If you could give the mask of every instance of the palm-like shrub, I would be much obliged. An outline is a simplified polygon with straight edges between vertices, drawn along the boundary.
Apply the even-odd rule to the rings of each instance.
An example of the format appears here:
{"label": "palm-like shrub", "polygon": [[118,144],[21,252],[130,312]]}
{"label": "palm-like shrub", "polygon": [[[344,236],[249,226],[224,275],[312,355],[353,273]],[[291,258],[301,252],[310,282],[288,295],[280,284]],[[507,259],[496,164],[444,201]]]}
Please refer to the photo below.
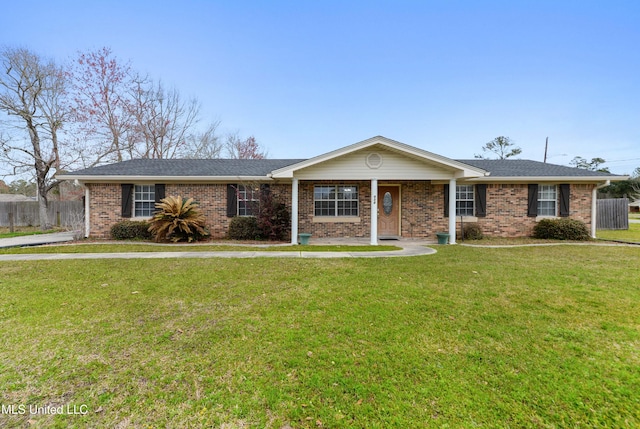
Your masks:
{"label": "palm-like shrub", "polygon": [[168,196],[155,205],[158,210],[150,221],[149,231],[153,234],[155,240],[158,241],[170,240],[174,242],[183,241],[191,242],[203,238],[209,234],[205,229],[205,217],[199,210],[197,204],[193,202],[192,197],[184,201],[181,196]]}

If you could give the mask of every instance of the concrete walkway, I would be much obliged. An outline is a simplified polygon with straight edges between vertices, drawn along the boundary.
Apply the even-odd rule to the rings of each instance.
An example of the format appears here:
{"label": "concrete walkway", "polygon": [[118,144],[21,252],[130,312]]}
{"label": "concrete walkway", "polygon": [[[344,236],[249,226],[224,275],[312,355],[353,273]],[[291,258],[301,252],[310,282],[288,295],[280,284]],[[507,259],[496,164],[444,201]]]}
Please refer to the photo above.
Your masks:
{"label": "concrete walkway", "polygon": [[0,248],[33,246],[49,244],[70,242],[74,240],[74,231],[64,231],[66,232],[61,232],[46,234],[38,234],[14,237],[10,238],[4,238],[0,239]]}
{"label": "concrete walkway", "polygon": [[[292,251],[197,251],[171,252],[138,252],[116,253],[68,253],[14,254],[0,255],[0,262],[5,261],[63,260],[84,259],[153,259],[176,258],[255,258],[259,257],[270,258],[363,258],[386,257],[407,257],[434,254],[436,250],[425,246],[428,242],[411,240],[407,241],[399,240],[380,243],[401,247],[401,250],[392,251],[334,252]],[[0,247],[14,247],[56,243],[73,240],[73,233],[58,233],[45,235],[18,237],[7,239],[0,239]],[[338,239],[329,241],[319,241],[315,244],[353,245],[364,244],[358,240]],[[64,236],[54,237],[62,234],[71,234]],[[31,237],[40,237],[39,241]],[[13,241],[5,243],[5,240]]]}

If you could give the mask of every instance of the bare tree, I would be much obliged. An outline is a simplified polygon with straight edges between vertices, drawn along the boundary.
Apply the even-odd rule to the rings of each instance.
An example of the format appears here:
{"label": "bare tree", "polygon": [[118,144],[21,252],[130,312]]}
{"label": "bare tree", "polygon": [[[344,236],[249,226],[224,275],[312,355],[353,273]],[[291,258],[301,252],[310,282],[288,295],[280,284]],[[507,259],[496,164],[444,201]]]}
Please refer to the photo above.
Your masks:
{"label": "bare tree", "polygon": [[83,137],[76,148],[83,157],[85,166],[96,164],[104,160],[120,161],[131,156],[130,144],[131,140],[129,134],[134,127],[133,108],[133,91],[137,78],[129,63],[122,63],[114,56],[109,48],[104,47],[98,50],[80,53],[71,70],[73,84],[74,118],[79,127]]}
{"label": "bare tree", "polygon": [[267,151],[261,147],[259,143],[258,143],[253,135],[245,139],[240,138],[237,132],[227,135],[225,146],[226,151],[230,158],[235,159],[263,159],[267,157]]}
{"label": "bare tree", "polygon": [[208,128],[203,132],[189,135],[187,139],[187,147],[184,152],[184,156],[187,158],[198,159],[215,159],[221,157],[223,146],[222,142],[216,132],[219,125],[219,120],[210,124]]}
{"label": "bare tree", "polygon": [[507,159],[518,155],[522,153],[522,149],[516,146],[509,137],[500,136],[487,143],[482,148],[483,154],[476,154],[474,158],[486,159],[490,159],[491,154],[497,155],[499,159]]}
{"label": "bare tree", "polygon": [[197,122],[201,104],[194,98],[185,101],[176,89],[166,90],[161,83],[156,84],[143,82],[139,82],[135,91],[134,115],[136,123],[136,134],[135,155],[147,158],[173,158],[181,155],[186,146],[186,139]]}
{"label": "bare tree", "polygon": [[49,192],[57,183],[52,178],[55,171],[61,167],[58,134],[64,123],[65,111],[59,104],[65,86],[64,75],[55,64],[24,48],[4,48],[0,53],[0,110],[5,112],[10,118],[2,123],[10,132],[0,139],[0,159],[11,167],[14,175],[33,171],[35,175],[38,194],[41,230],[51,229],[51,225],[47,213]]}

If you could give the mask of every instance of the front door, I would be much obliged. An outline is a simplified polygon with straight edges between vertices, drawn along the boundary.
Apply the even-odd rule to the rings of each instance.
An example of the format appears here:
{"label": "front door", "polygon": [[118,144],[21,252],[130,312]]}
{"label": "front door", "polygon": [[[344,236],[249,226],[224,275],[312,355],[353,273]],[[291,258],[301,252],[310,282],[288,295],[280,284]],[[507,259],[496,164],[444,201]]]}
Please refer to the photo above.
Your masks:
{"label": "front door", "polygon": [[400,235],[400,198],[399,186],[378,186],[378,235],[380,239],[389,238],[398,238]]}

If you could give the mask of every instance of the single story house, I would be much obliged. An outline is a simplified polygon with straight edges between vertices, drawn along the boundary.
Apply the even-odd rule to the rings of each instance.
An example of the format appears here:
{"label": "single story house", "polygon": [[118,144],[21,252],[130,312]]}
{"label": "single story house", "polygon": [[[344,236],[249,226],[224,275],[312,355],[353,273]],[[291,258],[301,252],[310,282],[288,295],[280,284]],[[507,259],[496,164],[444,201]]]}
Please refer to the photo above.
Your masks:
{"label": "single story house", "polygon": [[379,240],[405,237],[434,239],[437,232],[449,232],[451,243],[455,243],[460,222],[476,222],[487,236],[515,237],[531,235],[534,226],[541,218],[568,217],[586,222],[595,237],[596,192],[598,188],[627,177],[527,160],[489,160],[481,159],[455,160],[383,137],[378,136],[308,159],[276,159],[248,160],[214,159],[135,159],[58,175],[59,179],[76,181],[85,187],[85,236],[108,239],[111,226],[124,219],[149,219],[158,201],[168,194],[196,199],[206,218],[212,237],[224,238],[231,217],[251,215],[251,202],[257,200],[259,191],[266,187],[289,208],[291,216],[291,241],[296,244],[299,233],[311,233],[313,237],[368,237],[373,245]]}

